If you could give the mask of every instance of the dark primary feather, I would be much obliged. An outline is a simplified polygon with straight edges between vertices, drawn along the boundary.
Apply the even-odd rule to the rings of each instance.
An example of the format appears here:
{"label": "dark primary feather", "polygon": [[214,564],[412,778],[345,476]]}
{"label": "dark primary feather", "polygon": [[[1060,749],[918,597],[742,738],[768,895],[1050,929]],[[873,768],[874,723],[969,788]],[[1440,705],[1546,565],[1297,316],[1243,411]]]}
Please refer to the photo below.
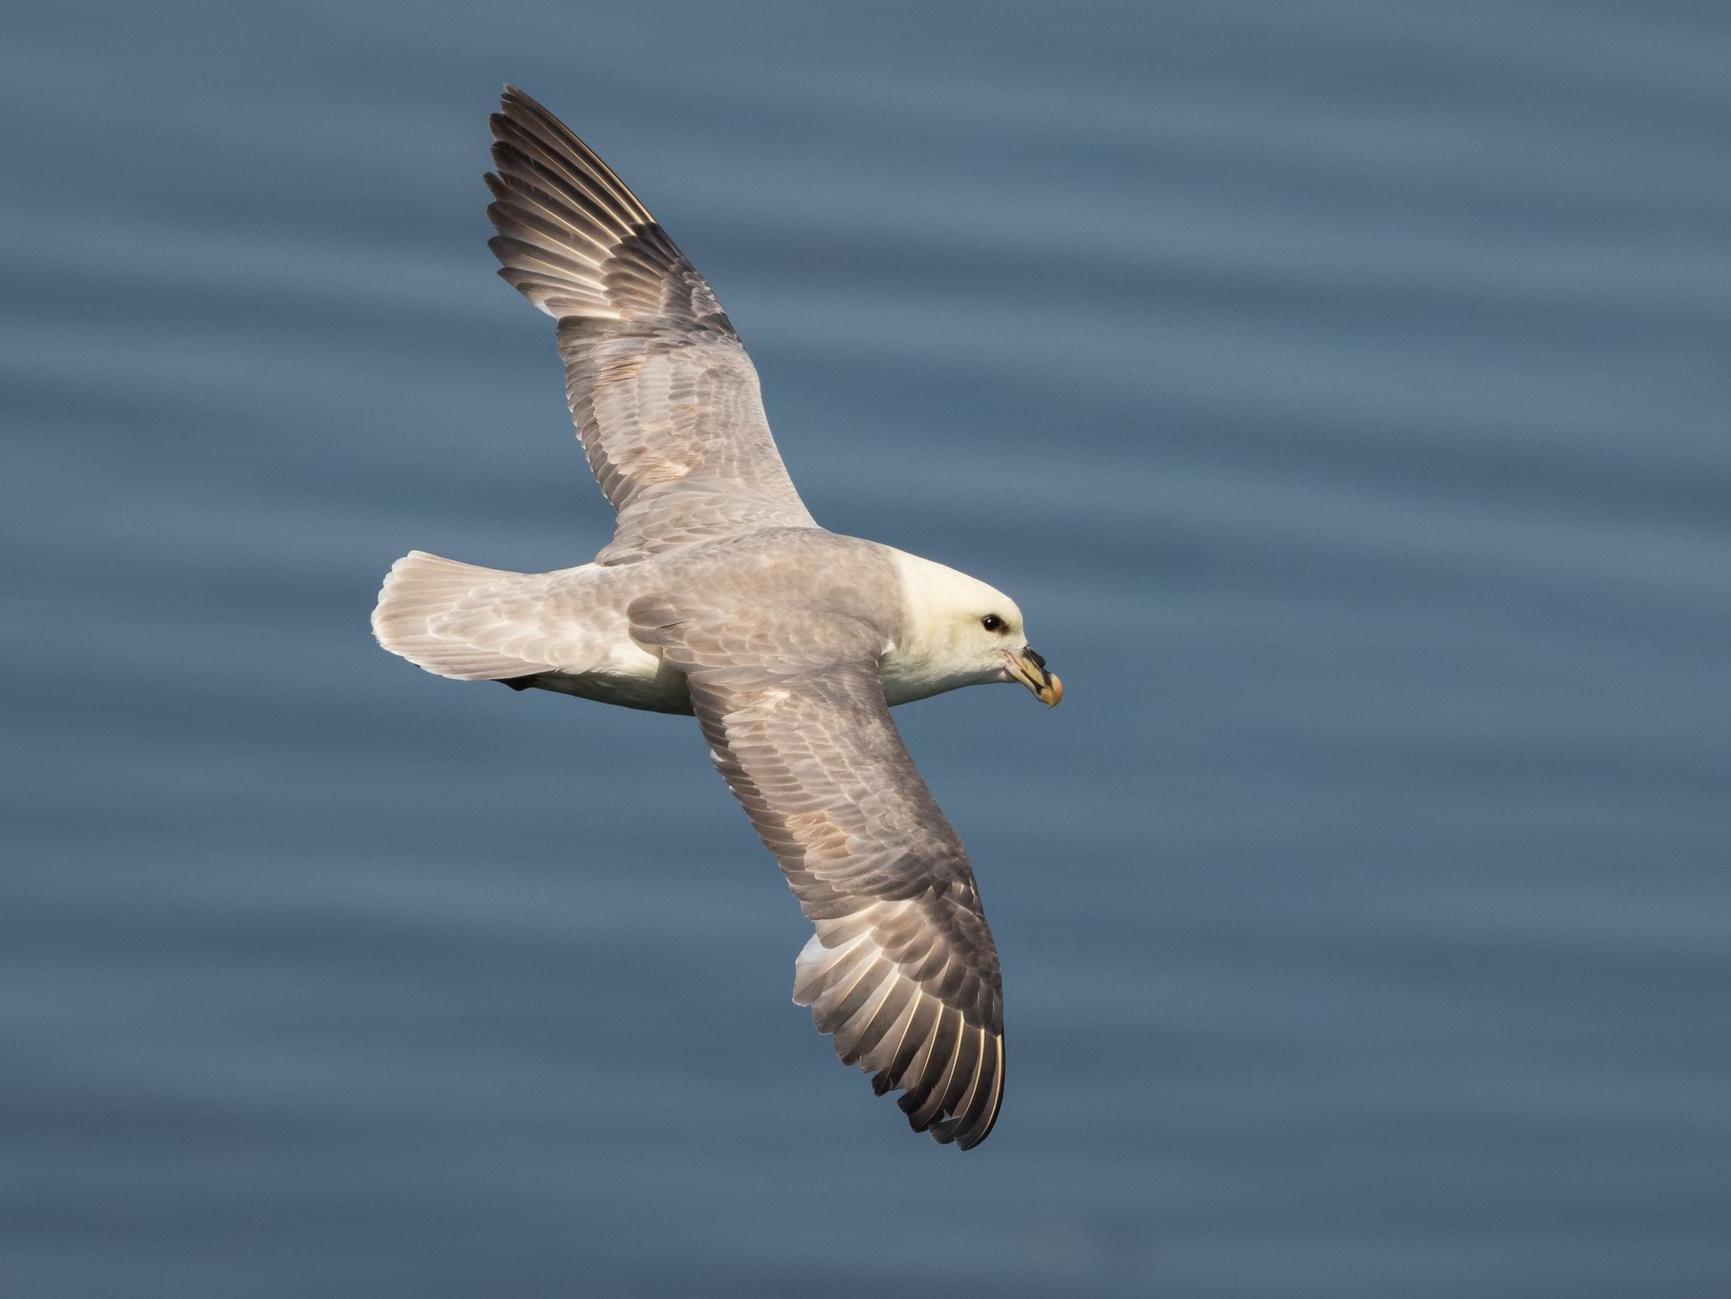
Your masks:
{"label": "dark primary feather", "polygon": [[494,200],[487,212],[498,233],[489,244],[501,263],[500,275],[559,323],[557,346],[566,367],[568,404],[592,470],[617,514],[615,537],[597,558],[604,564],[630,563],[692,542],[770,526],[815,526],[787,474],[766,420],[756,371],[713,291],[634,195],[594,152],[533,99],[509,86],[492,121],[496,172],[486,178]]}

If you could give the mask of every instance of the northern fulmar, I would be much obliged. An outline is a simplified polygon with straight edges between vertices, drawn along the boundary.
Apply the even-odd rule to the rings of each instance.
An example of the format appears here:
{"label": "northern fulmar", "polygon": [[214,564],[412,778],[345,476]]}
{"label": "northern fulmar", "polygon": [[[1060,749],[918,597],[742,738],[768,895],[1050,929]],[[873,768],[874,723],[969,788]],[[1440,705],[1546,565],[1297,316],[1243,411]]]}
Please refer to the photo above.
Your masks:
{"label": "northern fulmar", "polygon": [[768,427],[755,368],[716,295],[637,198],[587,145],[531,97],[507,86],[492,124],[491,244],[503,278],[556,323],[569,407],[592,472],[617,515],[613,538],[592,563],[539,575],[492,570],[414,550],[391,566],[371,621],[382,647],[439,676],[547,690],[631,708],[695,715],[720,771],[779,865],[815,932],[795,960],[794,998],[833,1039],[841,1060],[870,1072],[876,1094],[895,1090],[913,1128],[965,1149],[982,1142],[997,1120],[1005,1081],[1000,963],[966,853],[906,751],[887,708],[967,685],[1018,681],[1048,706],[1058,704],[1063,686],[1027,643],[1021,611],[1008,596],[963,573],[889,546],[827,531],[812,519],[790,480]]}

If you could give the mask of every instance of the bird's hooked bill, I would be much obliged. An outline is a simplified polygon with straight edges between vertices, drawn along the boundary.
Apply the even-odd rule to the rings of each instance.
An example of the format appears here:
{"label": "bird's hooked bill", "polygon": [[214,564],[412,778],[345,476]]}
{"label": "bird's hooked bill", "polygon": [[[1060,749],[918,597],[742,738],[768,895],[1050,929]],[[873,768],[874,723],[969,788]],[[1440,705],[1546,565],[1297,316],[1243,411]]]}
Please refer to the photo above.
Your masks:
{"label": "bird's hooked bill", "polygon": [[1025,647],[1019,651],[1005,651],[1007,669],[1011,678],[1023,684],[1043,703],[1050,707],[1058,704],[1063,696],[1063,687],[1059,678],[1048,670],[1044,658],[1029,647]]}

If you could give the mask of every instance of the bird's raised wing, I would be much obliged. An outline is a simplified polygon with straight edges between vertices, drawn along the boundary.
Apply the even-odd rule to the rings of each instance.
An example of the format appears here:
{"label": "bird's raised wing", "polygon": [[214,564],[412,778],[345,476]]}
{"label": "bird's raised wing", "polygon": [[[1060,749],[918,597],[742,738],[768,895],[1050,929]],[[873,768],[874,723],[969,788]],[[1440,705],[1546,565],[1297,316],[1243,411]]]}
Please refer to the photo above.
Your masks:
{"label": "bird's raised wing", "polygon": [[603,564],[629,563],[695,541],[768,526],[814,526],[780,459],[765,415],[756,370],[710,287],[642,205],[601,159],[539,103],[508,86],[492,123],[496,172],[485,177],[495,199],[487,212],[499,234],[489,244],[501,263],[500,275],[558,323],[558,348],[566,367],[568,404],[594,475],[618,514],[614,539],[597,558]]}
{"label": "bird's raised wing", "polygon": [[[687,673],[692,701],[717,766],[775,857],[816,933],[797,957],[794,1000],[810,1007],[819,1031],[833,1035],[840,1059],[872,1073],[875,1093],[903,1089],[899,1103],[914,1129],[967,1149],[987,1137],[999,1112],[1004,1079],[1002,992],[998,959],[966,853],[914,765],[890,717],[879,679],[873,629],[846,618],[800,622],[797,640],[710,610],[690,614],[665,597],[645,597],[630,606],[632,637],[661,648],[668,662]],[[802,645],[797,655],[765,659],[763,646]]]}

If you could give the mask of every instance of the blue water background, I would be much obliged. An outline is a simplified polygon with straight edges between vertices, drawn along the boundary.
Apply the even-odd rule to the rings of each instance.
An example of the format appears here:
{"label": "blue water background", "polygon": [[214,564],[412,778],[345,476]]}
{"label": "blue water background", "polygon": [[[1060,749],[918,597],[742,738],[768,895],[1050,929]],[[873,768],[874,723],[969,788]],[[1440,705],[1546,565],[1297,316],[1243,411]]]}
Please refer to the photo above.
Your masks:
{"label": "blue water background", "polygon": [[[422,4],[44,4],[8,14],[0,41],[0,545],[0,835],[0,1293],[11,1299],[698,1295],[1703,1296],[1731,1291],[1731,10],[1707,4],[1317,2],[1166,5]],[[973,853],[1006,966],[1011,1086],[993,1140],[966,1157],[910,1134],[787,1001],[804,922],[685,721],[436,680],[377,650],[365,623],[383,569],[410,546],[521,570],[580,563],[606,539],[609,518],[571,440],[548,325],[497,280],[485,244],[486,115],[505,79],[546,100],[614,162],[713,282],[756,357],[787,461],[820,520],[961,566],[1015,593],[1070,697],[1052,714],[1012,690],[971,690],[899,712],[910,746]]]}

